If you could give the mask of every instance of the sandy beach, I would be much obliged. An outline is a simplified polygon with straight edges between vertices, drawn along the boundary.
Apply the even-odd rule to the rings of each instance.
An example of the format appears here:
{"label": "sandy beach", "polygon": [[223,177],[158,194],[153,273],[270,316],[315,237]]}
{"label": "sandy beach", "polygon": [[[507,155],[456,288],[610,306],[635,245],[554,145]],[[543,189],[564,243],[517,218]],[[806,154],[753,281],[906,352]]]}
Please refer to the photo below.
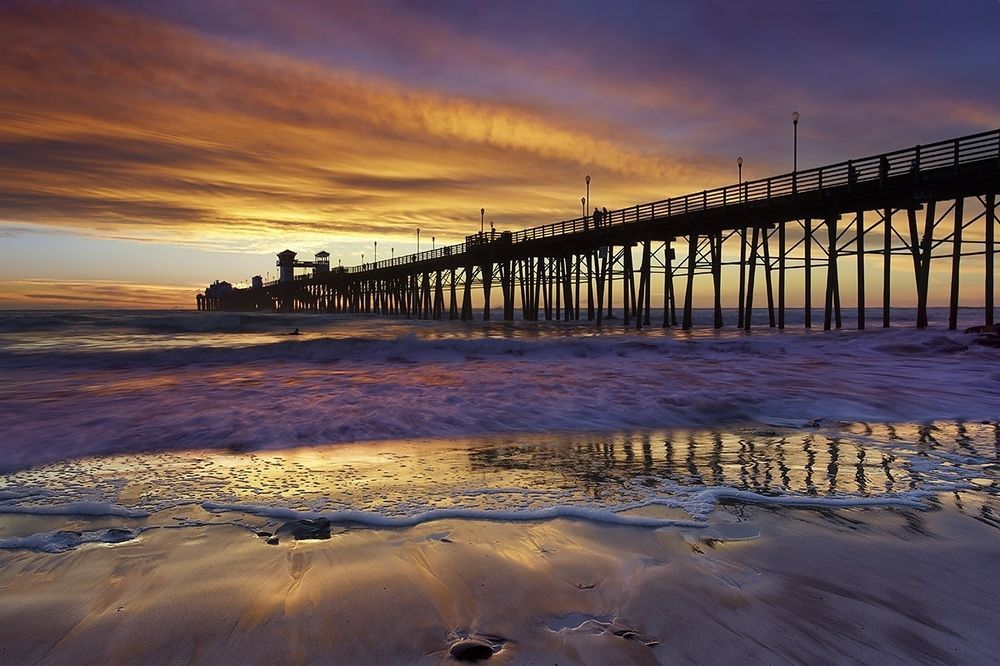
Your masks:
{"label": "sandy beach", "polygon": [[[965,431],[968,474],[964,489],[924,496],[918,506],[906,499],[933,469],[896,456],[888,463],[863,446],[867,426],[844,426],[824,436],[803,432],[672,433],[685,452],[670,466],[660,433],[646,434],[656,445],[644,461],[640,434],[609,438],[612,460],[580,452],[581,436],[537,438],[514,448],[510,440],[366,444],[268,453],[204,452],[85,459],[7,475],[0,524],[0,651],[8,663],[426,663],[450,660],[449,647],[469,636],[491,646],[498,663],[782,663],[989,663],[1000,645],[995,631],[1000,615],[989,601],[1000,592],[994,464],[972,465],[972,455],[989,453],[991,425]],[[636,503],[632,491],[713,468],[722,483],[739,488],[742,473],[747,501],[720,496],[708,512],[698,514],[699,503]],[[504,487],[528,474],[537,488],[559,475],[562,513],[572,515],[575,493],[635,524],[610,524],[599,511],[590,518],[531,518],[538,506],[502,499]],[[811,507],[780,506],[796,497],[753,492],[755,469],[778,489],[786,479],[792,492],[810,476],[841,480],[813,495]],[[335,506],[315,504],[346,480],[354,481],[355,521]],[[938,458],[963,467],[944,441],[955,432],[942,424],[933,430],[938,442],[913,460]],[[91,490],[106,482],[114,495],[65,504],[74,479]],[[426,475],[386,470],[384,454],[407,460]],[[415,496],[441,502],[439,519],[427,519]],[[829,441],[839,441],[843,470],[831,468]],[[318,538],[295,538],[294,530],[320,525]],[[242,504],[250,494],[267,500],[256,509]],[[837,507],[846,495],[871,506]],[[808,436],[818,453],[795,452]],[[215,500],[205,500],[210,477],[216,479]],[[700,493],[712,487],[712,474],[704,475]],[[40,492],[46,478],[57,495]],[[638,456],[622,448],[635,442]]]}
{"label": "sandy beach", "polygon": [[1000,593],[1000,562],[996,557],[996,529],[960,513],[950,501],[939,510],[806,510],[735,506],[720,510],[716,520],[742,527],[734,533],[759,537],[731,540],[711,529],[692,532],[607,526],[565,519],[532,523],[443,520],[404,529],[349,528],[325,541],[296,541],[271,547],[247,530],[228,525],[151,531],[134,541],[112,546],[90,546],[62,554],[7,552],[0,555],[0,643],[7,663],[79,663],[81,658],[103,663],[435,663],[447,658],[449,646],[462,636],[484,636],[501,646],[494,659],[502,663],[731,663],[738,658],[760,663],[915,663],[989,663],[1000,645],[995,630],[1000,617],[990,600]]}

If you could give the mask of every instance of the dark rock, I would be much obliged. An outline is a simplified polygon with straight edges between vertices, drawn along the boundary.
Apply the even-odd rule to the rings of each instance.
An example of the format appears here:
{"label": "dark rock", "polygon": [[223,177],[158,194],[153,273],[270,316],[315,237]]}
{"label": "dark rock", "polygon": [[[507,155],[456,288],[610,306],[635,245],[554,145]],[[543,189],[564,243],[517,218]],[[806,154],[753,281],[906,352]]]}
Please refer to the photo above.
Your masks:
{"label": "dark rock", "polygon": [[103,541],[109,543],[120,543],[134,539],[138,534],[132,530],[121,528],[111,528],[105,531]]}
{"label": "dark rock", "polygon": [[458,661],[474,662],[484,660],[492,657],[495,652],[494,645],[490,642],[482,639],[474,638],[467,638],[454,642],[449,649],[449,653],[451,657]]}
{"label": "dark rock", "polygon": [[1000,335],[1000,324],[995,324],[991,325],[976,326],[965,329],[965,333],[970,334],[983,334]]}
{"label": "dark rock", "polygon": [[610,628],[610,630],[613,635],[620,637],[624,639],[639,642],[648,647],[654,647],[660,644],[658,640],[641,634],[629,628],[624,627]]}
{"label": "dark rock", "polygon": [[314,520],[301,519],[287,522],[276,531],[275,535],[289,535],[296,540],[319,539],[323,540],[331,538],[330,529],[330,520],[322,517]]}
{"label": "dark rock", "polygon": [[279,545],[279,537],[275,535],[271,536],[266,539],[266,543],[269,545]]}
{"label": "dark rock", "polygon": [[989,336],[983,335],[972,340],[973,344],[995,348],[1000,348],[1000,336],[989,335]]}
{"label": "dark rock", "polygon": [[257,531],[255,532],[256,536],[263,538],[268,538],[272,536],[272,532],[262,531]]}

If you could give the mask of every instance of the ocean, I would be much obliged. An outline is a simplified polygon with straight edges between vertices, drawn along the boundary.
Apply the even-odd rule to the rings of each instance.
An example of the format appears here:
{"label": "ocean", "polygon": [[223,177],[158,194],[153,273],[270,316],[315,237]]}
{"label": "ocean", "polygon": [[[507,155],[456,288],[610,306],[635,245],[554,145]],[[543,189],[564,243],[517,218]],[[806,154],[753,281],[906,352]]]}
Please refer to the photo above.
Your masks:
{"label": "ocean", "polygon": [[[385,661],[437,660],[453,642],[479,636],[498,654],[531,660],[543,654],[583,655],[597,635],[612,643],[591,646],[600,659],[663,660],[656,646],[669,641],[670,624],[647,594],[679,576],[698,582],[701,612],[712,618],[736,593],[761,603],[793,569],[834,557],[805,589],[825,590],[864,560],[874,568],[866,585],[885,587],[897,567],[924,578],[960,543],[966,567],[985,567],[1000,524],[1000,350],[961,330],[983,321],[982,310],[964,309],[959,331],[913,329],[913,310],[896,309],[892,328],[880,329],[880,312],[869,314],[869,330],[803,331],[800,311],[789,312],[787,330],[770,329],[762,319],[751,333],[707,328],[711,312],[697,312],[695,330],[623,328],[620,316],[599,329],[589,322],[441,322],[358,316],[157,311],[6,312],[0,315],[0,548],[9,600],[0,615],[20,618],[25,603],[40,616],[66,610],[60,592],[79,584],[78,617],[52,634],[67,637],[66,659],[101,642],[96,627],[81,640],[73,622],[112,622],[100,582],[124,575],[120,607],[142,610],[132,629],[154,652],[102,653],[108,659],[178,659],[176,640],[221,611],[210,599],[176,591],[217,578],[236,605],[240,635],[276,639],[275,612],[301,632],[301,648],[317,659],[324,645],[345,659],[367,661],[350,640],[328,646],[283,610],[260,611],[251,590],[320,609],[326,597],[314,590],[346,585],[354,596],[350,613],[383,613],[404,602]],[[974,660],[989,650],[939,618],[933,645]],[[901,621],[893,591],[883,601],[831,614],[888,627]],[[844,624],[840,657],[870,661],[872,647]],[[222,633],[186,656],[194,662],[235,656]],[[919,598],[922,604],[976,604],[972,593],[953,596],[944,587]],[[175,629],[150,637],[146,623],[171,608]],[[419,596],[365,601],[374,590],[424,590]],[[549,596],[516,600],[514,590],[526,579]],[[780,654],[791,659],[811,630],[800,628]],[[781,613],[756,609],[751,622],[787,623]],[[914,563],[905,545],[920,537],[928,559]],[[919,656],[900,633],[884,649]],[[14,653],[40,658],[36,645],[22,642]],[[307,570],[313,578],[314,592],[300,585]],[[184,603],[206,615],[185,618]],[[719,637],[699,625],[699,639]],[[14,628],[2,638],[21,641]]]}
{"label": "ocean", "polygon": [[[90,456],[213,450],[244,453],[376,441],[407,442],[419,453],[419,441],[437,442],[496,436],[515,442],[518,437],[604,438],[669,429],[805,429],[809,433],[856,424],[995,422],[1000,415],[1000,349],[975,344],[974,336],[941,330],[917,331],[905,324],[915,313],[897,309],[893,329],[808,331],[797,325],[802,313],[792,311],[786,331],[760,327],[748,334],[733,330],[624,329],[618,319],[599,329],[587,322],[443,322],[348,316],[176,312],[172,311],[10,312],[0,315],[0,365],[5,369],[0,394],[0,429],[5,437],[0,469],[8,472]],[[896,441],[869,437],[866,444],[892,451]],[[962,311],[968,322],[981,321],[981,311]]]}

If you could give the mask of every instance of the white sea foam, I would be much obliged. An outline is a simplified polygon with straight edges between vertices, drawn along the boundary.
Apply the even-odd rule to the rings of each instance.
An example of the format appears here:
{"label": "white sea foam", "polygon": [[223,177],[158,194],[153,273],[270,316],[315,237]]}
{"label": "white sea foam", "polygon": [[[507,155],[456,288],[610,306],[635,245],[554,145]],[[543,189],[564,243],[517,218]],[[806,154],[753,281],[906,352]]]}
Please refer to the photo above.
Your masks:
{"label": "white sea foam", "polygon": [[65,530],[42,532],[23,537],[15,537],[0,539],[0,549],[18,550],[19,549],[50,553],[60,553],[75,549],[85,544],[115,544],[133,540],[140,534],[141,530],[118,528],[78,532]]}
{"label": "white sea foam", "polygon": [[233,511],[283,520],[312,520],[323,518],[339,524],[356,524],[384,528],[410,527],[430,521],[453,519],[503,521],[534,521],[567,518],[585,520],[598,523],[639,527],[700,527],[702,523],[692,520],[670,520],[647,517],[623,515],[609,510],[592,507],[574,506],[550,506],[542,509],[528,510],[500,510],[494,511],[462,508],[433,510],[401,516],[388,516],[378,513],[350,510],[327,512],[299,511],[263,505],[231,504],[205,502],[201,506],[209,511],[220,512]]}
{"label": "white sea foam", "polygon": [[[0,504],[0,513],[63,516],[83,516],[96,517],[103,516],[129,518],[144,518],[150,515],[148,511],[132,509],[116,505],[103,501],[77,501],[64,504],[12,504],[8,503]],[[30,495],[22,499],[35,499]]]}
{"label": "white sea foam", "polygon": [[[533,521],[560,519],[582,520],[601,524],[645,528],[684,528],[702,530],[709,527],[709,517],[722,501],[789,507],[830,508],[855,508],[892,507],[918,509],[926,508],[926,499],[934,495],[932,491],[916,490],[887,496],[869,497],[842,495],[820,497],[774,496],[727,488],[712,488],[670,498],[652,498],[614,508],[556,504],[537,509],[514,508],[489,510],[468,508],[436,509],[397,515],[387,515],[373,511],[355,510],[322,511],[300,510],[271,505],[204,501],[200,507],[216,514],[235,513],[282,521],[295,521],[325,519],[337,525],[357,525],[375,528],[404,528],[438,520]],[[177,516],[171,524],[137,527],[120,527],[88,531],[52,530],[19,537],[0,539],[0,549],[60,553],[93,543],[115,544],[132,540],[145,531],[159,527],[181,528],[223,524],[251,528],[240,520],[217,524]],[[11,512],[41,515],[144,517],[150,513],[121,507],[105,507],[99,510],[78,504],[58,507],[18,507]],[[691,519],[661,518],[636,514],[635,510],[653,506],[681,508],[690,515]],[[722,538],[710,529],[706,535]],[[729,540],[743,537],[724,536]],[[492,494],[488,488],[482,494]]]}
{"label": "white sea foam", "polygon": [[[733,505],[748,504],[796,508],[857,509],[888,507],[915,510],[933,507],[941,493],[978,494],[969,507],[985,506],[987,519],[996,494],[1000,423],[941,422],[933,424],[846,424],[794,429],[746,427],[733,430],[678,430],[534,437],[493,437],[458,441],[380,442],[268,452],[208,452],[126,454],[53,463],[47,466],[0,475],[0,512],[42,517],[36,523],[51,531],[52,517],[61,515],[70,529],[3,541],[2,548],[70,549],[100,537],[78,538],[77,526],[96,521],[104,528],[109,522],[130,530],[227,525],[273,532],[282,521],[326,519],[339,525],[397,529],[437,520],[533,521],[564,518],[631,527],[695,529],[712,539],[754,538],[752,526],[718,527]],[[37,521],[19,520],[17,525],[30,526]]]}
{"label": "white sea foam", "polygon": [[[864,497],[843,495],[820,497],[786,496],[771,496],[727,488],[717,488],[700,492],[685,500],[663,500],[651,499],[612,510],[590,506],[556,505],[538,509],[483,510],[463,508],[430,510],[401,516],[389,516],[374,512],[346,510],[328,512],[296,510],[265,505],[204,502],[201,506],[206,510],[219,513],[234,512],[249,514],[286,521],[326,519],[336,524],[355,524],[383,528],[410,527],[427,522],[450,519],[500,521],[534,521],[566,518],[605,524],[649,528],[705,528],[708,524],[708,517],[723,500],[773,506],[825,508],[899,507],[917,509],[927,508],[925,499],[935,494],[929,491],[909,491],[890,496]],[[651,517],[624,512],[656,505],[682,508],[693,517],[689,520]]]}

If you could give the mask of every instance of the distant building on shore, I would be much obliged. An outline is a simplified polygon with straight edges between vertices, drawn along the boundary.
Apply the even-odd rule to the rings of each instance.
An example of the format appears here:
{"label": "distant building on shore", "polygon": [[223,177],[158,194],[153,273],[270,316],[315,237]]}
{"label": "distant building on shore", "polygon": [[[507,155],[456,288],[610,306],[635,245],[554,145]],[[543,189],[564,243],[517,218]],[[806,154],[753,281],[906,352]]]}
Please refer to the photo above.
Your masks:
{"label": "distant building on shore", "polygon": [[227,294],[233,291],[233,286],[230,282],[216,280],[216,281],[207,287],[205,291],[205,296],[209,298],[217,298]]}

